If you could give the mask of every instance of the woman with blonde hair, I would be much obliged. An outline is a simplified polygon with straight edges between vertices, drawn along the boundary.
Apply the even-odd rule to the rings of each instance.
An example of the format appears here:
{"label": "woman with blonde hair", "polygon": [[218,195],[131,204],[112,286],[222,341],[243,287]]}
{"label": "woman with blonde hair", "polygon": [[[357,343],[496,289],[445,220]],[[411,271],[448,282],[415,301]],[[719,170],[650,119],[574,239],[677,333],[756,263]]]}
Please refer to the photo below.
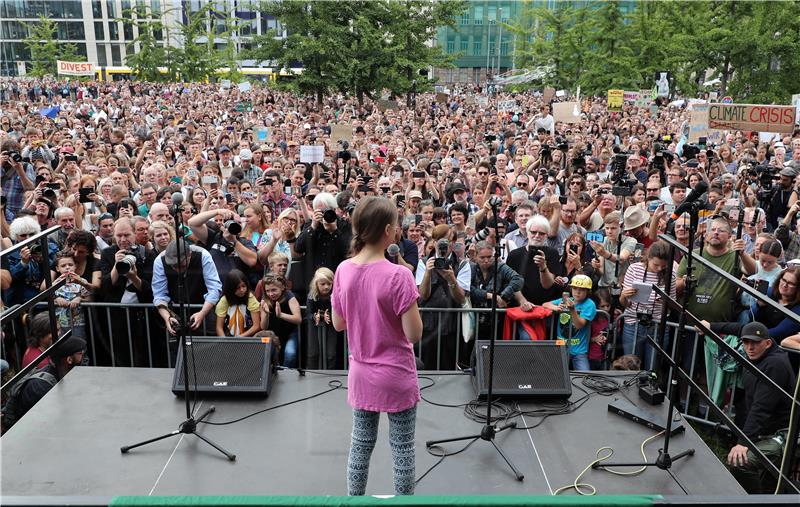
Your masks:
{"label": "woman with blonde hair", "polygon": [[244,222],[244,228],[240,236],[250,240],[257,249],[261,247],[263,242],[266,242],[265,235],[265,231],[269,229],[270,223],[269,211],[264,209],[261,204],[249,204],[244,209],[242,215]]}
{"label": "woman with blonde hair", "polygon": [[165,221],[157,220],[151,223],[149,227],[149,232],[150,240],[154,247],[156,253],[159,253],[165,250],[169,243],[175,239],[175,229]]}
{"label": "woman with blonde hair", "polygon": [[[284,254],[291,260],[297,257],[295,250],[295,240],[300,234],[299,216],[297,210],[289,208],[281,212],[277,220],[273,225],[271,229],[267,229],[262,236],[258,248],[258,260],[262,265],[267,266],[268,257],[274,250]],[[291,270],[291,261],[288,269]],[[289,276],[289,271],[287,271],[287,279]]]}

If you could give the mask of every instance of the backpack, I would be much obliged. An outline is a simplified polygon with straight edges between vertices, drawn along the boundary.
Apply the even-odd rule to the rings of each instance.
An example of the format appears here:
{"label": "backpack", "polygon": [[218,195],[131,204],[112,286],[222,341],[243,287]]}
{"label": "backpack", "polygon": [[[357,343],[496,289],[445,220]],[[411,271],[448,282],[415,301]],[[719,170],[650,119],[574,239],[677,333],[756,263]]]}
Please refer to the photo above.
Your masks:
{"label": "backpack", "polygon": [[3,428],[5,432],[14,425],[25,413],[20,413],[19,398],[25,385],[31,380],[38,379],[45,381],[52,387],[57,383],[56,377],[51,373],[45,370],[34,370],[13,386],[10,391],[8,399],[3,407]]}

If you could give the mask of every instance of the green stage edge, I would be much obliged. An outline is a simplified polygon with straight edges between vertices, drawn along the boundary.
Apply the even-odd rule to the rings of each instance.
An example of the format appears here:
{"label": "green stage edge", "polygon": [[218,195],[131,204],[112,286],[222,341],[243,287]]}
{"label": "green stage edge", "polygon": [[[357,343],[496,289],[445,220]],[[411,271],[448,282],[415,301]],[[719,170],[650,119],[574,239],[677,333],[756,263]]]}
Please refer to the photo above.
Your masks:
{"label": "green stage edge", "polygon": [[578,496],[574,495],[562,496],[473,496],[373,496],[351,497],[329,496],[153,496],[117,496],[108,504],[113,507],[156,506],[214,506],[227,507],[244,506],[297,507],[301,506],[322,507],[347,506],[477,506],[485,507],[526,506],[609,506],[653,506],[655,501],[661,499],[661,495]]}

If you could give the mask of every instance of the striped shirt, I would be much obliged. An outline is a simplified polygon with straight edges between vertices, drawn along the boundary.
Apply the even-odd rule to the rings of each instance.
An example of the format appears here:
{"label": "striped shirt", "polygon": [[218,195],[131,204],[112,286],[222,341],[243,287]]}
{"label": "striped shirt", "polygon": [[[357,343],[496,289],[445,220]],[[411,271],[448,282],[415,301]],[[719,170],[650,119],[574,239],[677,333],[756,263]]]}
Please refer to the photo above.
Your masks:
{"label": "striped shirt", "polygon": [[[660,299],[656,302],[657,293],[653,290],[648,299],[647,303],[641,303],[633,302],[624,310],[624,320],[626,324],[634,324],[637,320],[637,312],[643,312],[651,315],[653,321],[657,323],[661,321],[662,317],[662,303]],[[665,284],[658,284],[659,273],[655,272],[647,271],[645,262],[638,262],[629,266],[624,277],[623,284],[624,288],[631,287],[636,283],[655,284],[663,290]],[[673,277],[671,281],[669,293],[672,298],[676,298],[675,274],[678,268],[677,264],[673,265]]]}

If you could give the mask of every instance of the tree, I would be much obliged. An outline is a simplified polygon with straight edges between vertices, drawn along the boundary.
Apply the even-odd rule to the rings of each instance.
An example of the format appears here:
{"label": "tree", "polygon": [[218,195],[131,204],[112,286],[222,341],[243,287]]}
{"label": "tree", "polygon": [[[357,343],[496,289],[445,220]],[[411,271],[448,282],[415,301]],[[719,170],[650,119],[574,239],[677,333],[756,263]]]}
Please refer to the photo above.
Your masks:
{"label": "tree", "polygon": [[[128,43],[125,62],[139,79],[147,81],[174,81],[177,77],[177,70],[175,66],[175,61],[171,56],[171,47],[168,40],[163,44],[159,44],[156,33],[164,33],[166,25],[163,21],[163,13],[157,10],[151,10],[149,6],[144,4],[137,4],[136,7],[123,11],[123,17],[115,20],[138,28],[138,36]],[[166,73],[161,73],[161,68],[166,68]]]}
{"label": "tree", "polygon": [[215,49],[215,35],[213,24],[215,17],[213,3],[209,3],[197,11],[189,14],[186,24],[179,21],[178,25],[182,46],[175,54],[177,61],[175,67],[182,80],[191,82],[196,81],[204,81],[214,76],[217,69],[221,66],[222,60],[220,53]]}
{"label": "tree", "polygon": [[408,94],[425,89],[430,85],[419,76],[419,70],[434,65],[445,65],[450,61],[439,48],[425,47],[439,26],[453,24],[466,4],[460,0],[445,0],[437,2],[427,2],[419,0],[395,1],[384,0],[341,2],[301,2],[282,0],[262,4],[261,8],[264,13],[275,17],[286,31],[286,37],[281,38],[273,31],[254,40],[254,49],[245,53],[246,57],[283,69],[302,65],[304,71],[289,84],[299,93],[311,93],[317,96],[318,101],[334,90],[355,95],[361,103],[365,97],[373,98],[377,92],[387,88],[395,94]]}
{"label": "tree", "polygon": [[26,74],[36,77],[48,75],[57,75],[57,60],[74,61],[86,61],[85,57],[77,53],[77,47],[71,43],[60,43],[57,39],[57,30],[56,23],[52,20],[41,15],[37,23],[25,23],[29,35],[22,42],[31,53],[32,68]]}

